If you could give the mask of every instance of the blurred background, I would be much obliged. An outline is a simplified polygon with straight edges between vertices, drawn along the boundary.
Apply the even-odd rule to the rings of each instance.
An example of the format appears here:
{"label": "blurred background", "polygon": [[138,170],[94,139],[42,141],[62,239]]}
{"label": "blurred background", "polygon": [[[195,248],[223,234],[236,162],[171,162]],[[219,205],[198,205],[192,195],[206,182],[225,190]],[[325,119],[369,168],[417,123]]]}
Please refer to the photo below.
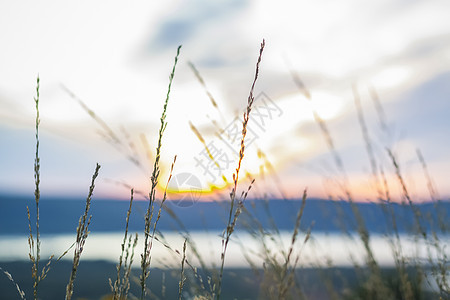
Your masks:
{"label": "blurred background", "polygon": [[[96,162],[102,166],[97,180],[92,207],[93,223],[84,258],[89,261],[105,260],[109,266],[90,265],[80,280],[90,279],[88,270],[113,270],[118,256],[131,187],[135,189],[135,199],[143,201],[150,191],[150,178],[155,158],[161,115],[178,46],[182,45],[167,107],[167,125],[162,142],[157,199],[162,197],[175,154],[177,158],[168,187],[168,210],[164,211],[158,228],[165,233],[168,243],[180,251],[186,234],[179,234],[180,226],[168,211],[175,211],[209,265],[220,263],[221,237],[229,211],[227,203],[237,165],[242,122],[261,44],[265,39],[265,46],[254,92],[255,100],[249,123],[238,191],[239,196],[255,180],[248,197],[248,206],[266,229],[274,223],[281,234],[272,249],[288,246],[304,189],[308,190],[308,200],[301,226],[303,239],[313,227],[313,235],[306,248],[298,247],[303,256],[302,265],[315,266],[322,264],[351,267],[355,260],[364,263],[366,252],[353,227],[344,239],[339,222],[354,226],[358,222],[350,206],[342,204],[342,216],[328,200],[347,200],[346,190],[350,190],[371,235],[375,258],[381,266],[394,266],[391,245],[383,235],[392,227],[378,204],[382,173],[393,202],[405,202],[404,188],[396,177],[400,171],[413,203],[423,203],[419,209],[429,220],[438,217],[431,200],[448,200],[450,171],[450,118],[450,2],[446,0],[314,1],[127,1],[20,1],[0,1],[0,258],[24,283],[30,276],[13,262],[28,260],[26,205],[34,202],[35,117],[36,80],[39,75],[41,225],[43,236],[43,256],[63,252],[72,242]],[[252,237],[252,224],[248,233],[241,231],[230,248],[226,267],[241,268],[248,263],[241,253],[255,254],[261,247]],[[401,215],[405,224],[399,226],[405,256],[426,259],[426,247],[407,234],[415,216],[400,205],[394,207],[394,215]],[[153,264],[159,268],[180,268],[174,254],[158,244],[153,251],[156,258]],[[142,232],[147,202],[137,201],[130,222],[130,231]],[[102,280],[101,296],[109,291],[104,276],[96,274],[94,280]],[[448,255],[448,234],[441,239],[444,254]],[[435,222],[425,224],[425,230],[434,230]],[[142,253],[142,233],[136,253]],[[442,211],[450,212],[450,205],[445,201]],[[255,255],[257,266],[262,263],[261,256]]]}
{"label": "blurred background", "polygon": [[[125,183],[147,193],[156,145],[160,117],[177,46],[183,44],[167,111],[168,124],[162,147],[162,180],[165,184],[174,154],[178,156],[174,174],[189,173],[198,178],[202,191],[225,190],[225,198],[230,190],[222,176],[229,181],[236,164],[231,147],[218,137],[219,130],[236,123],[234,118],[242,117],[254,73],[259,47],[264,37],[266,44],[255,94],[270,100],[260,104],[258,115],[253,118],[253,142],[247,147],[243,168],[254,179],[257,191],[272,197],[300,197],[303,189],[308,186],[310,196],[325,197],[324,177],[340,176],[323,136],[313,117],[313,110],[325,121],[344,164],[354,192],[360,201],[371,197],[370,166],[356,112],[352,85],[358,91],[370,137],[381,163],[387,163],[385,149],[387,145],[395,150],[412,192],[422,199],[428,195],[416,149],[420,149],[436,184],[443,195],[448,195],[449,145],[448,132],[450,49],[450,22],[447,17],[450,5],[447,1],[380,1],[368,3],[348,0],[335,1],[285,1],[281,3],[240,1],[173,1],[164,3],[133,1],[127,4],[113,1],[95,2],[18,1],[1,4],[0,27],[1,52],[0,63],[0,155],[1,159],[0,190],[5,193],[31,194],[33,188],[34,132],[36,76],[40,76],[41,157],[42,195],[85,195],[96,161],[103,166],[95,195],[111,198],[128,198],[129,189],[116,182]],[[220,169],[205,157],[205,148],[190,124],[195,127],[221,162]],[[382,132],[371,90],[378,94],[389,133]],[[121,144],[117,146],[102,126],[87,113],[87,107],[114,132]],[[310,102],[291,76],[294,71],[312,96]],[[205,86],[200,83],[189,63],[194,65]],[[215,107],[205,90],[214,98]],[[129,158],[139,159],[139,166]],[[72,94],[84,103],[85,109]]]}

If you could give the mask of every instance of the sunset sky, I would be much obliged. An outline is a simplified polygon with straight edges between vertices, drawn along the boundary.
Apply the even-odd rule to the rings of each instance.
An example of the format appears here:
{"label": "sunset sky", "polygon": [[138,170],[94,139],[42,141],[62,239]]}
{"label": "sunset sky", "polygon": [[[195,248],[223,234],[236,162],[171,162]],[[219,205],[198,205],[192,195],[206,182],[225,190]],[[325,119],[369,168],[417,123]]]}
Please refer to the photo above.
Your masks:
{"label": "sunset sky", "polygon": [[[340,196],[339,184],[345,179],[358,200],[376,200],[376,189],[371,177],[371,166],[356,110],[353,88],[357,89],[377,165],[385,171],[393,195],[400,191],[386,148],[392,149],[398,160],[408,188],[414,199],[429,199],[426,177],[415,150],[420,149],[427,163],[427,169],[440,196],[447,198],[450,194],[450,39],[450,2],[446,0],[388,1],[327,0],[309,1],[127,1],[2,1],[0,8],[0,192],[33,195],[34,129],[35,115],[34,102],[37,74],[40,78],[41,196],[85,196],[97,161],[102,165],[96,191],[97,197],[128,198],[130,185],[147,194],[158,135],[159,123],[171,70],[178,45],[182,47],[167,111],[167,128],[163,140],[161,163],[161,187],[165,186],[173,157],[177,155],[170,189],[218,190],[224,198],[230,191],[223,177],[230,183],[237,163],[238,142],[219,130],[239,128],[253,78],[261,41],[265,39],[266,44],[255,89],[255,107],[250,118],[248,143],[242,169],[240,190],[246,190],[249,183],[246,173],[257,180],[249,197],[300,197],[305,187],[313,197]],[[314,111],[323,120],[331,134],[336,150],[344,165],[345,174],[337,167],[319,125],[314,118]],[[108,125],[121,142],[114,144],[103,127],[93,119],[67,89],[71,92]],[[291,72],[300,77],[311,97],[297,87]],[[203,138],[216,163],[211,161],[194,128]],[[203,79],[205,86],[197,79],[189,63],[193,64]],[[377,91],[379,102],[372,100],[371,91]],[[152,150],[148,158],[145,139]],[[377,114],[377,103],[381,104],[383,111]],[[204,87],[214,99],[215,107]],[[383,130],[380,120],[387,124]]]}

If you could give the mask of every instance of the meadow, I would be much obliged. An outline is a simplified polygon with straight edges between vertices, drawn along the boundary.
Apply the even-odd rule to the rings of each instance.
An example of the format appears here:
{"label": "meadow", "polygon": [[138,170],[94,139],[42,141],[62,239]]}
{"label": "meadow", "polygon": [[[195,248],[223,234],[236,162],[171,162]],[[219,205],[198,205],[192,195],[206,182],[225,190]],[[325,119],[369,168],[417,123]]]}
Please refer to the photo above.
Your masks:
{"label": "meadow", "polygon": [[[338,222],[328,226],[344,238],[359,243],[359,258],[350,256],[351,264],[346,267],[336,266],[330,258],[307,265],[303,262],[307,246],[315,241],[315,229],[327,226],[319,222],[327,220],[326,214],[315,220],[309,210],[310,202],[321,203],[318,199],[309,199],[306,186],[299,200],[276,200],[286,204],[286,208],[280,212],[273,208],[273,201],[251,195],[255,179],[247,177],[242,168],[246,152],[248,129],[255,98],[255,88],[259,78],[265,44],[264,40],[260,46],[254,74],[242,119],[238,158],[229,187],[229,197],[208,211],[218,233],[218,248],[215,253],[216,263],[212,263],[196,242],[187,211],[172,206],[168,197],[168,186],[176,166],[176,155],[173,159],[168,178],[161,178],[161,154],[167,122],[166,118],[170,111],[170,95],[182,47],[177,48],[160,119],[152,173],[150,177],[151,189],[144,195],[147,200],[140,215],[135,213],[135,190],[131,188],[129,201],[121,213],[124,222],[118,225],[124,233],[117,247],[121,251],[116,264],[101,262],[83,261],[83,253],[89,243],[91,224],[98,216],[90,211],[95,201],[95,184],[101,170],[99,163],[95,166],[84,206],[77,208],[80,214],[73,242],[65,246],[66,250],[47,258],[41,254],[45,240],[41,234],[42,206],[40,187],[39,93],[40,81],[38,77],[35,96],[36,114],[35,124],[34,203],[27,203],[28,237],[29,262],[0,263],[2,275],[0,298],[7,299],[13,292],[18,299],[58,299],[64,295],[65,299],[81,299],[85,297],[108,299],[365,299],[450,299],[448,248],[449,204],[439,197],[422,154],[417,150],[417,159],[420,163],[429,188],[429,198],[426,204],[418,203],[410,193],[395,150],[386,147],[384,158],[388,160],[396,182],[388,183],[387,169],[375,154],[374,148],[356,91],[355,106],[363,140],[371,168],[369,176],[374,183],[377,202],[369,204],[360,204],[349,186],[344,164],[325,120],[314,110],[314,118],[340,176],[334,179],[340,187],[339,193],[331,192],[325,206]],[[230,267],[226,263],[237,253],[230,250],[235,239],[243,233],[248,234],[239,251],[249,267],[242,268]],[[161,246],[171,254],[173,265],[153,267],[159,259],[154,249]],[[176,225],[180,239],[175,245],[166,238],[162,228],[168,228],[167,219]],[[383,265],[377,254],[376,241],[382,239],[393,264]],[[292,71],[292,76],[302,94],[309,98],[310,94],[298,75]],[[382,116],[382,105],[373,90],[374,101],[379,104],[380,127],[388,130]],[[391,188],[394,183],[402,190],[400,199],[393,198]],[[196,78],[204,83],[199,73],[192,64]],[[97,294],[89,296],[89,291],[98,287]],[[326,250],[331,253],[337,249],[337,244]],[[376,210],[376,217],[371,219],[370,213]],[[200,140],[202,135],[192,126]],[[142,231],[132,233],[139,225]],[[250,248],[250,237],[256,246]],[[209,150],[211,161],[215,159]],[[55,286],[59,286],[59,292],[55,292]],[[95,120],[95,113],[89,112]],[[320,205],[314,211],[320,211]]]}

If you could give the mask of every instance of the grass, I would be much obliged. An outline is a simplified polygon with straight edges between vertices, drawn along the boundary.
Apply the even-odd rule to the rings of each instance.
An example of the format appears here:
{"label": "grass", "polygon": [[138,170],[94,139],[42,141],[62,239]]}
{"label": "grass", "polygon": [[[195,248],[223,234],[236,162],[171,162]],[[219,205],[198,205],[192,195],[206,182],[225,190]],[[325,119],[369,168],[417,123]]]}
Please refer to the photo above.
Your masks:
{"label": "grass", "polygon": [[[329,190],[330,199],[345,200],[351,207],[351,219],[356,221],[351,231],[357,232],[357,238],[363,246],[365,259],[362,263],[355,261],[352,270],[346,271],[335,269],[331,261],[324,260],[323,264],[316,265],[314,277],[302,265],[302,250],[314,237],[313,224],[303,224],[303,216],[308,213],[306,188],[303,193],[294,221],[290,242],[287,246],[283,245],[281,235],[267,203],[262,199],[269,222],[269,229],[248,207],[246,201],[256,180],[250,178],[246,191],[239,193],[242,163],[246,149],[246,136],[255,98],[254,94],[265,44],[264,39],[260,46],[255,72],[244,112],[237,166],[232,176],[230,198],[227,204],[225,227],[221,236],[221,246],[218,266],[207,266],[189,232],[174,212],[166,204],[167,190],[176,162],[175,155],[163,195],[159,201],[156,190],[160,181],[160,163],[170,94],[180,53],[181,46],[177,49],[160,120],[160,124],[148,195],[131,188],[129,207],[126,213],[124,235],[120,248],[121,252],[115,270],[115,279],[109,279],[110,299],[158,299],[168,294],[168,288],[176,290],[177,299],[219,299],[229,297],[233,284],[237,284],[225,271],[228,246],[237,228],[245,228],[260,244],[260,253],[251,252],[242,244],[242,252],[251,267],[255,278],[247,282],[249,287],[259,286],[259,299],[306,299],[310,297],[307,274],[320,289],[316,292],[328,299],[420,299],[431,295],[423,290],[423,282],[434,282],[439,290],[431,296],[440,299],[450,299],[448,280],[449,263],[445,243],[440,240],[440,235],[448,233],[449,225],[447,216],[439,209],[440,199],[434,186],[422,153],[417,149],[417,156],[429,189],[430,199],[435,205],[437,220],[421,214],[410,193],[396,155],[392,148],[386,147],[384,158],[377,157],[364,115],[356,85],[353,89],[357,116],[370,167],[370,177],[375,187],[376,198],[385,215],[388,230],[385,235],[391,246],[395,266],[389,270],[381,267],[372,248],[371,236],[363,216],[355,202],[343,161],[339,153],[327,122],[316,111],[312,112],[320,132],[327,145],[339,174],[335,179],[342,190],[337,193]],[[36,108],[35,131],[36,146],[34,168],[35,190],[35,210],[33,214],[27,206],[29,233],[28,241],[33,295],[34,299],[42,298],[39,288],[49,273],[53,255],[43,267],[41,261],[40,217],[39,98],[40,77],[37,77],[35,104]],[[57,262],[73,248],[73,260],[65,297],[71,299],[76,288],[75,281],[83,250],[89,234],[89,227],[92,217],[89,213],[100,166],[97,164],[91,181],[84,211],[79,220],[74,244],[58,258]],[[427,261],[421,261],[414,257],[408,257],[402,247],[398,216],[394,210],[391,188],[396,183],[402,190],[402,206],[406,207],[413,213],[415,226],[409,232],[417,244],[426,244]],[[179,269],[173,277],[178,283],[177,287],[167,285],[166,272],[162,274],[159,294],[151,283],[159,280],[156,270],[151,266],[153,243],[159,243],[168,249],[179,262]],[[132,266],[139,234],[129,234],[129,224],[135,193],[144,194],[148,202],[144,217],[143,246],[139,271]],[[144,165],[136,157],[125,152],[126,145],[112,129],[82,101],[69,90],[63,87],[104,130],[109,142],[138,167]],[[173,218],[180,226],[184,241],[179,250],[165,241],[163,234],[158,232],[158,221],[163,217]],[[379,126],[386,135],[390,135],[384,112],[375,89],[371,88],[370,92],[379,121]],[[308,101],[314,101],[309,90],[295,71],[290,70],[294,82]],[[189,63],[191,69],[215,108],[221,112],[195,65]],[[6,269],[0,270],[14,286],[20,299],[25,299],[25,294],[19,284]],[[258,157],[264,161],[264,165],[273,168],[265,153],[258,149]],[[387,182],[386,169],[393,169],[397,182]],[[199,130],[191,122],[191,128],[206,148],[206,143]],[[141,138],[147,152],[147,157],[152,157],[146,137]],[[197,259],[201,268],[195,267],[189,257]],[[336,201],[336,211],[342,210],[343,218],[347,216]],[[218,160],[208,151],[211,160],[218,164]],[[381,161],[387,158],[389,165],[385,166]],[[343,232],[354,238],[348,232],[348,228],[343,228]]]}
{"label": "grass", "polygon": [[[147,294],[146,281],[149,275],[149,271],[151,260],[151,251],[155,234],[157,223],[159,219],[161,210],[165,197],[164,198],[161,204],[157,219],[154,223],[152,235],[151,232],[151,228],[154,211],[154,204],[156,200],[156,192],[160,171],[159,163],[160,159],[163,135],[167,125],[166,118],[170,92],[181,47],[179,45],[172,70],[169,79],[169,85],[160,121],[160,125],[158,141],[155,160],[151,180],[151,190],[149,194],[149,201],[147,211],[145,216],[144,243],[144,249],[141,258],[141,268],[142,272],[140,277],[141,293],[141,299],[144,299]],[[173,171],[173,164],[172,169]]]}
{"label": "grass", "polygon": [[[125,231],[123,241],[121,245],[121,253],[119,258],[119,262],[116,268],[117,270],[117,276],[114,285],[110,278],[109,282],[113,296],[113,299],[116,300],[127,298],[129,292],[130,286],[130,279],[131,269],[133,261],[134,255],[134,251],[137,245],[138,239],[138,235],[136,232],[134,240],[132,243],[132,235],[127,240],[128,234],[129,221],[131,213],[134,194],[134,190],[131,189],[130,203],[129,208],[127,212],[126,219]],[[123,275],[121,274],[123,265],[124,270]]]}
{"label": "grass", "polygon": [[76,230],[76,238],[72,269],[70,276],[69,281],[66,288],[66,299],[69,300],[72,298],[75,280],[77,271],[86,240],[88,236],[89,232],[89,226],[93,215],[89,216],[89,212],[92,198],[95,186],[95,181],[99,173],[100,166],[101,165],[97,164],[94,172],[86,201],[85,209],[84,214],[80,217],[77,229]]}
{"label": "grass", "polygon": [[238,186],[239,174],[244,156],[245,146],[245,139],[247,132],[247,127],[254,100],[254,89],[258,76],[262,55],[265,45],[264,39],[261,45],[259,55],[256,65],[256,69],[254,78],[248,98],[246,110],[244,113],[243,117],[242,136],[240,145],[238,165],[236,171],[233,175],[234,186],[230,194],[230,199],[231,201],[227,226],[222,237],[222,244],[221,263],[217,293],[217,300],[220,299],[223,277],[223,273],[227,248],[231,236],[234,231],[236,225],[237,219],[242,211],[243,203],[248,194],[241,198],[237,204],[236,210],[234,207],[236,203],[236,195]]}

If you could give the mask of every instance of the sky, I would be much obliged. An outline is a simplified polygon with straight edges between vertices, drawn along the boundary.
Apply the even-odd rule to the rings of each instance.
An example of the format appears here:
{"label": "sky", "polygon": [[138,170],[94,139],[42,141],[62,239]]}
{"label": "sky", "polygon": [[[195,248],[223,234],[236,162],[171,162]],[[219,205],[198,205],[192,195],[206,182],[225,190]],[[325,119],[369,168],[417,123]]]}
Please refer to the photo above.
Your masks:
{"label": "sky", "polygon": [[[387,148],[394,154],[411,197],[420,201],[430,199],[427,176],[431,179],[437,197],[445,198],[450,195],[450,159],[450,120],[447,116],[450,111],[450,2],[446,0],[387,1],[328,0],[308,1],[127,1],[1,1],[0,7],[0,193],[34,195],[33,167],[35,151],[35,113],[36,77],[40,77],[40,121],[41,195],[46,196],[68,196],[85,197],[97,161],[102,166],[94,195],[126,200],[131,186],[143,195],[148,194],[162,110],[177,47],[182,45],[167,108],[167,126],[162,140],[159,194],[164,191],[173,159],[177,157],[169,187],[169,200],[226,198],[231,190],[232,174],[237,166],[242,118],[253,79],[261,42],[266,40],[259,75],[254,91],[255,101],[250,120],[238,191],[246,191],[252,179],[256,180],[248,197],[299,198],[306,187],[311,197],[342,197],[343,186],[347,186],[357,200],[377,200],[377,187],[382,186],[381,169],[393,198],[401,199],[401,188]],[[369,143],[375,157],[376,177],[372,175],[372,169],[355,101],[355,94],[359,100]],[[331,151],[322,127],[327,129],[334,145]],[[417,148],[427,162],[425,172],[417,154]],[[293,76],[299,77],[305,88],[300,89]],[[89,115],[88,110],[95,113],[96,119]],[[118,139],[115,143],[108,130]],[[336,164],[336,156],[343,166]]]}

